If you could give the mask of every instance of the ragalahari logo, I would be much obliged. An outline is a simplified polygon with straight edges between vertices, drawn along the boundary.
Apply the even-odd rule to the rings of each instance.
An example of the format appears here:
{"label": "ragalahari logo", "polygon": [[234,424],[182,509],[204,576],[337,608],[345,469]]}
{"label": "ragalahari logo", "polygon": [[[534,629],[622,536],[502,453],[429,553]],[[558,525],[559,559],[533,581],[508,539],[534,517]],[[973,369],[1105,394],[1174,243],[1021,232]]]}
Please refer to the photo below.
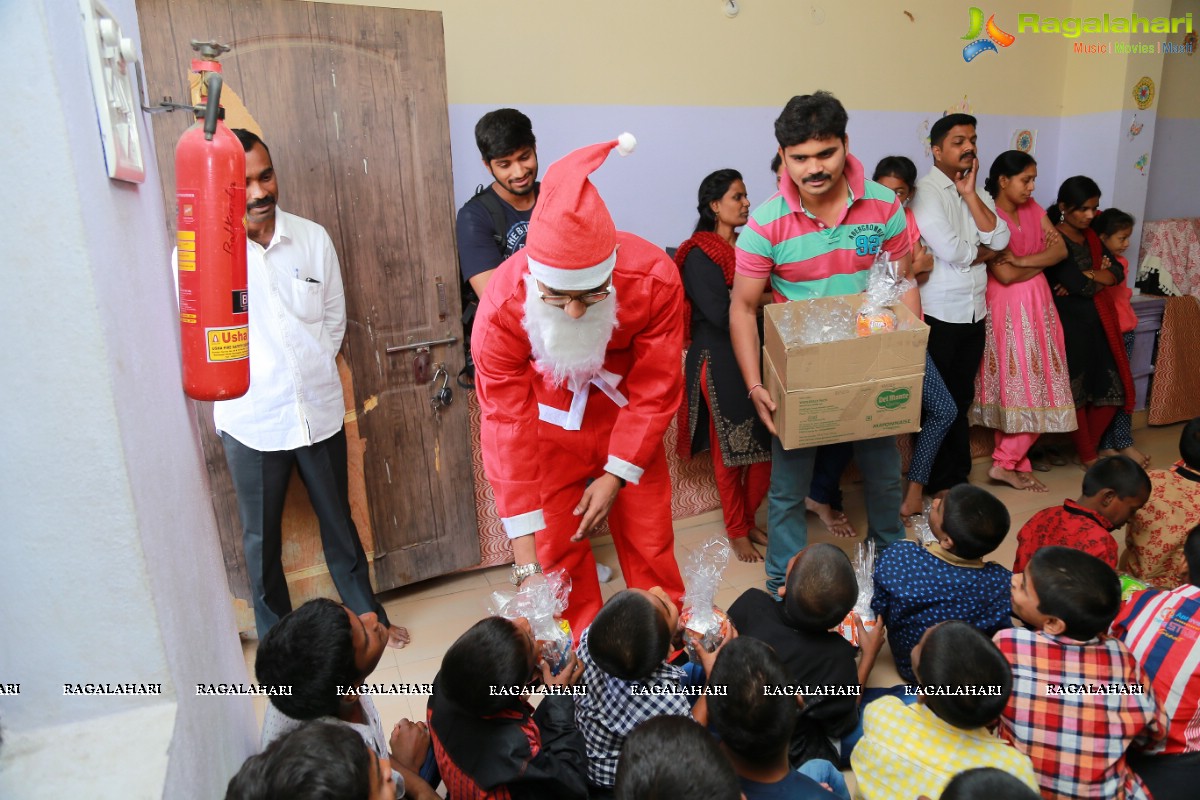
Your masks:
{"label": "ragalahari logo", "polygon": [[[963,57],[966,62],[970,62],[984,52],[998,52],[997,46],[1006,48],[1015,42],[1015,36],[1004,31],[996,25],[994,14],[988,17],[985,26],[983,10],[972,6],[969,10],[970,20],[969,32],[961,39],[970,41],[963,49]],[[981,34],[986,31],[986,37],[981,38]]]}

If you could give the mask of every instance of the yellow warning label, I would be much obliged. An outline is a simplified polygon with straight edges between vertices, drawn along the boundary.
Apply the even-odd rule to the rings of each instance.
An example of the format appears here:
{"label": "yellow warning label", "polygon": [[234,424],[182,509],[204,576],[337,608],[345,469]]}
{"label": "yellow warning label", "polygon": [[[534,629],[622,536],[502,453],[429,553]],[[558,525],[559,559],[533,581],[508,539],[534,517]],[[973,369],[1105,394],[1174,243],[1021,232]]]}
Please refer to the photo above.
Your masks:
{"label": "yellow warning label", "polygon": [[180,230],[177,233],[177,237],[178,241],[194,241],[196,236],[196,231]]}
{"label": "yellow warning label", "polygon": [[190,324],[197,324],[197,315],[190,313],[186,313],[180,312],[180,319],[181,323]]}
{"label": "yellow warning label", "polygon": [[194,252],[196,248],[196,242],[181,239],[177,242],[180,252]]}
{"label": "yellow warning label", "polygon": [[196,271],[196,252],[195,231],[190,231],[180,230],[177,234],[177,266],[180,271]]}
{"label": "yellow warning label", "polygon": [[225,328],[206,328],[206,334],[208,362],[212,363],[242,360],[248,358],[249,351],[247,326]]}

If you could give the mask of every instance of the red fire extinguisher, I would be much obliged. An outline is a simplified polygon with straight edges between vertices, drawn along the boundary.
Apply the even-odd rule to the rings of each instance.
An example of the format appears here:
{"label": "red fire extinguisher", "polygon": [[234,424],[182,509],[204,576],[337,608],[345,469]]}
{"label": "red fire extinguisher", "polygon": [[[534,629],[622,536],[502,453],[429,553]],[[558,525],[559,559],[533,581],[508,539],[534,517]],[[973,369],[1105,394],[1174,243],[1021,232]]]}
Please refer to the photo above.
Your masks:
{"label": "red fire extinguisher", "polygon": [[203,117],[185,132],[176,146],[178,281],[183,381],[186,396],[198,400],[227,400],[245,395],[250,384],[247,300],[247,276],[245,214],[245,154],[240,142],[219,117],[222,79],[218,62],[193,60],[192,71],[201,73],[208,92]]}

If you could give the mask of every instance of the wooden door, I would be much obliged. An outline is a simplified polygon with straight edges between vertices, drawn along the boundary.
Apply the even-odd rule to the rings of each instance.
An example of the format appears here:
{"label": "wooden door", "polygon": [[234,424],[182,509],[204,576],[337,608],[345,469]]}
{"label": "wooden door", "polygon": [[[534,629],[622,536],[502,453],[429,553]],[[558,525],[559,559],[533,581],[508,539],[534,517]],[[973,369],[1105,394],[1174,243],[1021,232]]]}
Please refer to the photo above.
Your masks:
{"label": "wooden door", "polygon": [[[329,231],[339,255],[346,292],[348,325],[342,353],[350,373],[355,413],[347,417],[355,484],[353,423],[362,444],[362,479],[369,515],[366,548],[373,553],[376,590],[381,591],[479,563],[479,545],[473,495],[467,402],[464,396],[435,414],[430,401],[435,385],[415,380],[412,351],[390,354],[387,349],[430,340],[457,340],[430,348],[430,364],[445,363],[452,381],[463,361],[456,257],[442,24],[440,13],[274,0],[138,0],[148,97],[187,102],[191,39],[216,40],[233,48],[221,58],[226,82],[261,129],[278,174],[280,207],[320,223]],[[243,599],[249,597],[236,502],[207,404],[196,404],[232,592]],[[186,111],[154,117],[154,133],[169,228],[175,227],[174,144],[192,120]]]}

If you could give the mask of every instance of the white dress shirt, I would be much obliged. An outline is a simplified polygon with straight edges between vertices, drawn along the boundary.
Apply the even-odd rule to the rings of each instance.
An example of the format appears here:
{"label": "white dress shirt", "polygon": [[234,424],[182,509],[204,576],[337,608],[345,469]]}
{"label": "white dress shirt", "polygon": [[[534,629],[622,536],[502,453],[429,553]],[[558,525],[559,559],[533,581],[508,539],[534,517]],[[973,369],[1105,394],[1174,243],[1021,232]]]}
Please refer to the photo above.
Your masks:
{"label": "white dress shirt", "polygon": [[[965,200],[959,194],[953,181],[936,166],[919,180],[910,205],[923,240],[933,255],[934,265],[928,279],[920,288],[922,307],[925,313],[941,321],[955,323],[970,323],[984,319],[987,313],[986,300],[987,270],[984,264],[971,264],[976,260],[980,243],[996,252],[1008,246],[1010,233],[1005,221],[996,214],[996,227],[987,233],[979,230]],[[977,186],[977,193],[986,206],[995,213],[994,200]]]}
{"label": "white dress shirt", "polygon": [[338,259],[330,237],[322,226],[277,208],[274,235],[266,248],[247,239],[249,348],[251,377],[249,391],[241,398],[214,402],[214,426],[256,451],[291,450],[325,440],[342,429],[345,410],[342,387],[335,361],[346,327],[345,301]]}

